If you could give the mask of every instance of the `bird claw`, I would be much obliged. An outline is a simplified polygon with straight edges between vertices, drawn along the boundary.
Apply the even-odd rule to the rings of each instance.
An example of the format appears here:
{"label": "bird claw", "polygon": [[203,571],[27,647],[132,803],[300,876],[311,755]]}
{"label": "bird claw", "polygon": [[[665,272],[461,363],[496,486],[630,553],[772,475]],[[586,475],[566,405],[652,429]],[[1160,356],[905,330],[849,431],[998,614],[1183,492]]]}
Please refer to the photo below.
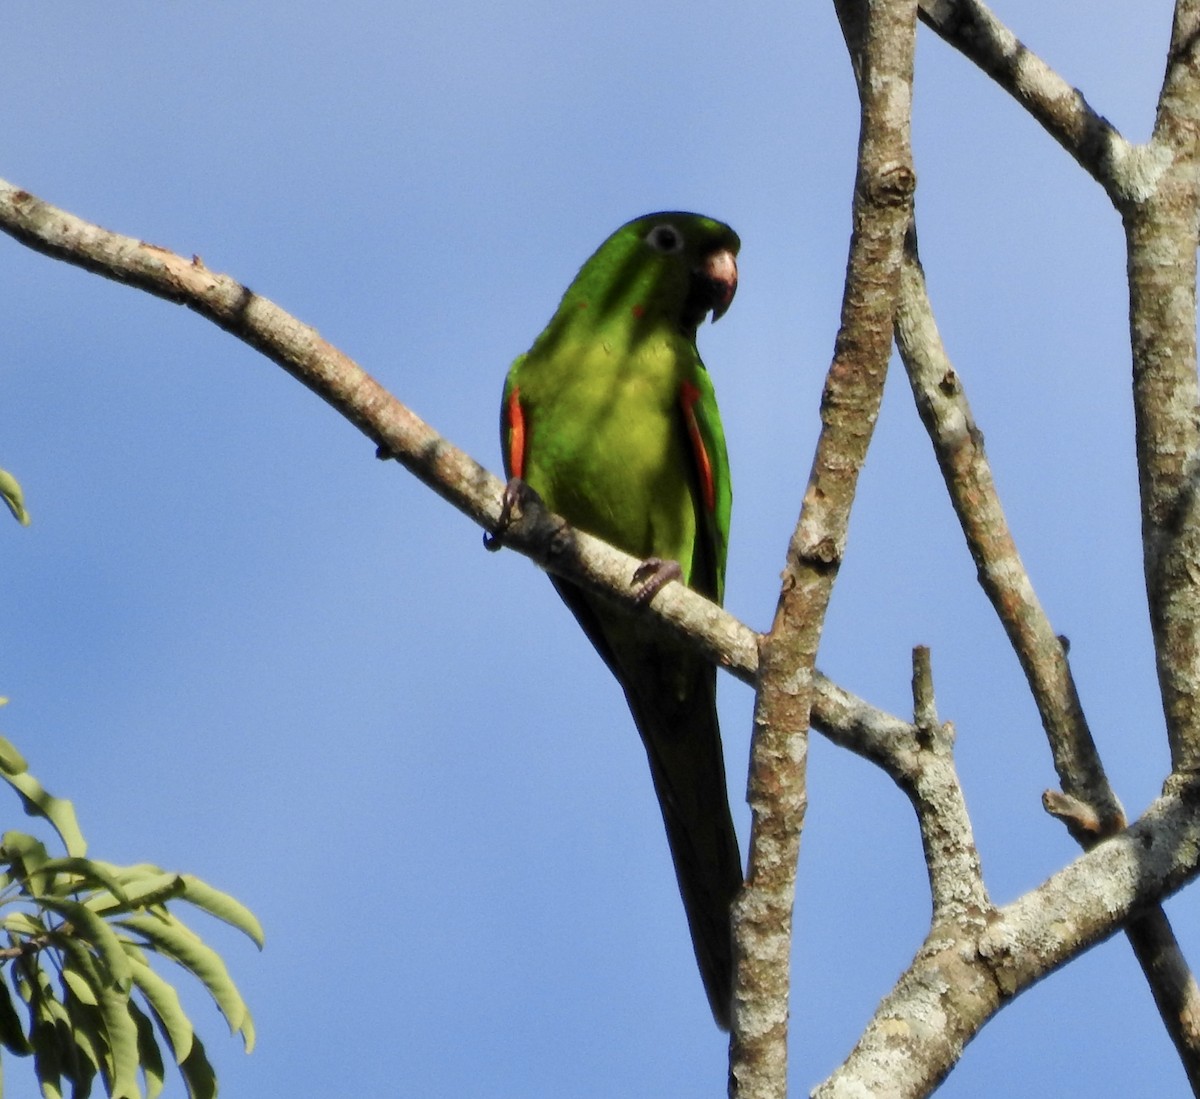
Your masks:
{"label": "bird claw", "polygon": [[515,515],[520,513],[523,496],[532,492],[521,479],[513,477],[507,482],[502,494],[500,511],[494,530],[483,534],[483,546],[490,552],[495,552],[502,548],[505,534],[514,521]]}
{"label": "bird claw", "polygon": [[682,569],[678,561],[661,559],[656,557],[651,557],[642,562],[634,572],[632,579],[633,583],[642,585],[634,597],[635,603],[639,606],[646,606],[669,581],[682,579]]}

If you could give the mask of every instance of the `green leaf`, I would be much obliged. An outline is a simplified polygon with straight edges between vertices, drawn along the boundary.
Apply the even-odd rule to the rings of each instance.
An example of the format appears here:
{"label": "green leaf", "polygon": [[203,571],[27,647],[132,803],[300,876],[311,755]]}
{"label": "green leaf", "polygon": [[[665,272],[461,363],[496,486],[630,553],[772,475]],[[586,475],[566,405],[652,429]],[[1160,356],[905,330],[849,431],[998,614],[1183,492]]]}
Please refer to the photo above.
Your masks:
{"label": "green leaf", "polygon": [[48,793],[34,777],[27,772],[15,773],[0,770],[0,777],[20,793],[26,815],[41,817],[47,820],[59,835],[69,855],[80,857],[85,856],[87,847],[79,828],[72,803],[68,800],[56,798]]}
{"label": "green leaf", "polygon": [[0,1043],[10,1051],[21,1056],[27,1056],[32,1050],[24,1031],[21,1019],[17,1012],[12,1000],[8,982],[0,975]]}
{"label": "green leaf", "polygon": [[156,1099],[162,1092],[165,1081],[165,1069],[153,1024],[148,1016],[140,1010],[134,1002],[130,1001],[129,1010],[137,1028],[138,1044],[138,1055],[146,1092],[146,1099]]}
{"label": "green leaf", "polygon": [[15,911],[4,917],[0,925],[12,935],[22,940],[47,934],[48,930],[44,924],[25,911]]}
{"label": "green leaf", "polygon": [[[16,747],[5,737],[0,736],[0,772],[13,775],[24,773],[28,768],[26,760]],[[0,700],[0,705],[6,703],[7,699]]]}
{"label": "green leaf", "polygon": [[182,1063],[190,1053],[194,1038],[194,1031],[191,1023],[181,1006],[176,989],[149,966],[135,962],[132,967],[135,985],[144,997],[171,1049],[177,1064]]}
{"label": "green leaf", "polygon": [[85,940],[94,948],[96,958],[108,972],[103,975],[109,984],[123,995],[127,996],[132,986],[132,973],[129,959],[123,950],[119,939],[109,924],[81,903],[47,896],[38,900],[43,907],[55,912],[71,923],[72,929],[70,936],[60,933],[55,934],[56,941],[70,937]]}
{"label": "green leaf", "polygon": [[66,938],[61,944],[68,961],[63,971],[64,981],[73,993],[80,985],[86,989],[85,995],[66,998],[65,1004],[71,1019],[71,1043],[75,1050],[86,1055],[95,1067],[103,1071],[111,1099],[140,1099],[139,1070],[140,1063],[137,1024],[129,1009],[129,997],[110,982],[85,945],[77,939]]}
{"label": "green leaf", "polygon": [[197,1037],[188,1058],[180,1065],[180,1071],[188,1090],[189,1099],[217,1099],[217,1084],[214,1071],[206,1056],[203,1045]]}
{"label": "green leaf", "polygon": [[[73,1080],[83,1084],[85,1093],[97,1072],[111,1076],[111,1060],[106,1026],[99,1005],[105,980],[86,944],[68,937],[60,943],[64,956],[61,974],[67,993],[63,998],[63,1006],[70,1020],[67,1074]],[[88,1065],[82,1065],[79,1060],[80,1053],[88,1059]]]}
{"label": "green leaf", "polygon": [[65,881],[55,883],[51,890],[61,895],[68,895],[80,892],[85,888],[102,889],[113,895],[123,905],[129,905],[129,899],[120,881],[103,865],[81,857],[47,859],[38,869],[43,873],[63,877]]}
{"label": "green leaf", "polygon": [[132,963],[140,963],[143,965],[148,965],[148,958],[144,951],[130,939],[121,936],[120,939],[122,948],[130,959]]}
{"label": "green leaf", "polygon": [[0,858],[7,862],[13,869],[15,877],[22,881],[22,891],[29,895],[36,895],[48,890],[49,879],[39,874],[40,869],[49,859],[45,846],[41,841],[27,834],[13,831],[9,831],[0,836]]}
{"label": "green leaf", "polygon": [[244,933],[262,950],[265,943],[265,936],[260,923],[250,910],[230,895],[211,886],[191,874],[183,874],[182,878],[186,884],[184,895],[186,900]]}
{"label": "green leaf", "polygon": [[29,525],[30,518],[24,506],[23,493],[19,484],[11,474],[4,470],[0,469],[0,496],[18,521],[25,526]]}
{"label": "green leaf", "polygon": [[34,1052],[34,1068],[41,1085],[42,1096],[46,1099],[62,1099],[61,1081],[62,1067],[59,1058],[57,1034],[54,1025],[38,1019],[34,1024],[31,1031],[31,1042]]}
{"label": "green leaf", "polygon": [[98,1002],[97,995],[82,972],[71,966],[65,966],[62,975],[65,983],[71,994],[81,1002],[90,1006],[97,1006]]}
{"label": "green leaf", "polygon": [[71,1075],[62,1060],[63,1036],[71,1033],[71,1021],[63,1005],[56,999],[48,977],[35,961],[26,959],[26,964],[22,966],[24,982],[22,993],[28,1000],[31,1012],[30,1039],[34,1052],[35,1072],[40,1082],[43,1095],[49,1099],[62,1099],[61,1080],[64,1075]]}
{"label": "green leaf", "polygon": [[207,989],[226,1019],[233,1033],[241,1032],[248,1053],[253,1047],[254,1033],[248,1010],[219,955],[200,940],[198,936],[173,916],[136,915],[116,921],[118,925],[142,936],[149,948],[181,964],[195,975]]}
{"label": "green leaf", "polygon": [[182,875],[160,871],[152,875],[139,875],[130,880],[130,876],[121,871],[121,893],[110,896],[96,895],[86,899],[85,903],[96,913],[109,917],[118,912],[127,912],[137,909],[163,904],[174,897],[183,895],[187,888]]}
{"label": "green leaf", "polygon": [[129,994],[119,992],[110,986],[100,988],[100,1010],[103,1016],[111,1061],[112,1073],[110,1083],[111,1099],[140,1099],[141,1095],[138,1079],[139,1062],[137,1026],[129,1011]]}
{"label": "green leaf", "polygon": [[71,1003],[67,1009],[70,1019],[69,1031],[59,1028],[60,1058],[63,1063],[63,1074],[73,1082],[72,1097],[90,1094],[91,1085],[98,1073],[108,1074],[109,1068],[109,1059],[102,1018],[98,1009],[94,1006],[76,1002]]}

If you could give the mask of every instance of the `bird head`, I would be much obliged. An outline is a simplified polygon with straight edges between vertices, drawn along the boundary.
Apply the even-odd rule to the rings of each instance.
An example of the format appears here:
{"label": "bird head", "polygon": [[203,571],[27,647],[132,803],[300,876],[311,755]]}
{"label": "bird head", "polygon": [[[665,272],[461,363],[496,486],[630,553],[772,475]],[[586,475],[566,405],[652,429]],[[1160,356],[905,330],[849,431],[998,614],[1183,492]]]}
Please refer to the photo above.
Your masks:
{"label": "bird head", "polygon": [[584,264],[560,305],[560,314],[602,327],[629,324],[642,332],[664,323],[693,338],[700,322],[711,312],[714,322],[728,310],[736,291],[738,279],[736,257],[741,241],[725,223],[689,212],[659,212],[633,219],[611,235]]}

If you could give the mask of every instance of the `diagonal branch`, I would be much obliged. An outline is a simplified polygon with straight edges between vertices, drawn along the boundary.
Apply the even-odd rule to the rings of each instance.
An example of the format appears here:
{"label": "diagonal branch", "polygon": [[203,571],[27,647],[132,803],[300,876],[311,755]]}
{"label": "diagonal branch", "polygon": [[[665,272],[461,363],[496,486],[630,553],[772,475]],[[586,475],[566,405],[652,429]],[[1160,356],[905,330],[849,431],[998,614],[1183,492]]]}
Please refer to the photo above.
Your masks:
{"label": "diagonal branch", "polygon": [[[1049,741],[1063,792],[1043,795],[1048,810],[1061,819],[1084,849],[1125,827],[1124,812],[1108,781],[1076,691],[1064,643],[1056,635],[1034,591],[1007,524],[970,406],[938,333],[917,252],[914,230],[908,237],[896,334],[919,412],[931,440],[951,500],[978,571],[980,582],[999,618],[1024,671]],[[1130,923],[1127,933],[1194,1090],[1200,1088],[1200,994],[1164,912],[1157,907]]]}
{"label": "diagonal branch", "polygon": [[869,4],[847,0],[837,5],[846,38],[856,63],[862,112],[852,235],[840,327],[822,401],[822,427],[799,520],[788,549],[782,589],[772,628],[763,643],[748,787],[753,824],[747,881],[733,912],[737,969],[731,1056],[731,1092],[744,1099],[785,1096],[791,922],[800,834],[807,801],[805,773],[815,658],[827,606],[844,551],[847,526],[858,478],[878,412],[890,350],[903,232],[908,220],[915,183],[909,138],[916,0],[882,0]]}
{"label": "diagonal branch", "polygon": [[1108,782],[1075,688],[1063,641],[1055,633],[1037,597],[1012,537],[984,450],[983,437],[976,424],[960,380],[942,344],[931,307],[912,229],[907,238],[896,330],[897,345],[908,374],[918,411],[927,431],[952,504],[978,572],[978,580],[996,612],[1023,669],[1048,738],[1064,793],[1087,805],[1099,823],[1095,831],[1106,835],[1125,826],[1124,813]]}
{"label": "diagonal branch", "polygon": [[1144,146],[1130,147],[1082,97],[1029,50],[978,0],[921,0],[921,17],[940,35],[974,61],[1011,94],[1103,185],[1124,219],[1127,240],[1136,441],[1141,496],[1144,565],[1157,664],[1174,770],[1200,770],[1200,559],[1200,393],[1196,377],[1196,243],[1200,196],[1197,181],[1200,170],[1200,0],[1177,0],[1169,51],[1152,140]]}
{"label": "diagonal branch", "polygon": [[[275,361],[357,427],[381,449],[486,531],[496,526],[503,483],[424,422],[352,361],[308,326],[228,276],[209,271],[197,257],[190,260],[161,247],[108,231],[0,180],[0,229],[24,244],[47,255],[193,309]],[[546,569],[662,623],[684,641],[749,685],[757,681],[759,635],[721,608],[680,583],[666,585],[647,608],[635,601],[640,588],[630,580],[640,562],[589,534],[574,530],[530,500],[505,533],[505,543]],[[889,716],[815,672],[813,722],[834,734],[849,720],[883,721]]]}
{"label": "diagonal branch", "polygon": [[[193,309],[276,362],[346,418],[378,446],[381,456],[394,458],[419,479],[487,531],[497,524],[503,483],[408,409],[349,357],[323,339],[317,331],[228,276],[209,271],[196,256],[189,260],[169,250],[102,229],[0,180],[0,228],[33,249]],[[635,609],[637,587],[630,582],[639,561],[560,520],[532,502],[505,533],[505,542],[543,567]],[[642,613],[661,620],[679,633],[696,637],[701,652],[749,683],[757,673],[757,635],[726,612],[680,584],[668,584]]]}
{"label": "diagonal branch", "polygon": [[960,1058],[964,1047],[1008,1001],[1117,930],[1147,905],[1160,901],[1200,873],[1200,791],[1194,783],[1173,782],[1137,823],[1092,848],[1038,887],[1007,906],[978,913],[976,917],[936,922],[911,965],[880,1005],[848,1059],[812,1093],[818,1099],[857,1099],[869,1095],[885,1095],[892,1099],[918,1099],[932,1092]]}
{"label": "diagonal branch", "polygon": [[1177,0],[1174,12],[1167,63],[1157,109],[1153,140],[1163,143],[1173,150],[1181,151],[1195,140],[1195,104],[1200,76],[1197,67],[1197,41],[1200,36],[1200,4],[1195,0]]}
{"label": "diagonal branch", "polygon": [[1046,131],[1106,190],[1119,208],[1143,195],[1164,167],[1163,160],[1154,149],[1131,145],[1104,117],[1093,109],[1080,91],[1071,85],[1030,49],[980,0],[920,0],[919,11],[921,21],[975,64],[1023,106]]}

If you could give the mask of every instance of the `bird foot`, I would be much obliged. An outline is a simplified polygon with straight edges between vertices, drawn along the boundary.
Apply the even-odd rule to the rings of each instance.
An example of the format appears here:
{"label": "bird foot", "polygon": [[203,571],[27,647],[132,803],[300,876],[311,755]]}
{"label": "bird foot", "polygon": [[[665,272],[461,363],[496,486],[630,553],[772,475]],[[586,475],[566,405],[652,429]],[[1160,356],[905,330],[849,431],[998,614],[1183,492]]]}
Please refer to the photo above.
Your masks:
{"label": "bird foot", "polygon": [[648,605],[655,595],[671,580],[682,580],[682,570],[679,562],[652,557],[642,562],[635,571],[632,578],[633,583],[642,585],[635,596],[635,603],[640,606]]}
{"label": "bird foot", "polygon": [[483,534],[483,546],[490,552],[495,552],[502,548],[504,536],[516,517],[521,512],[523,499],[532,498],[536,495],[521,479],[513,477],[508,481],[502,493],[500,512],[494,530]]}

